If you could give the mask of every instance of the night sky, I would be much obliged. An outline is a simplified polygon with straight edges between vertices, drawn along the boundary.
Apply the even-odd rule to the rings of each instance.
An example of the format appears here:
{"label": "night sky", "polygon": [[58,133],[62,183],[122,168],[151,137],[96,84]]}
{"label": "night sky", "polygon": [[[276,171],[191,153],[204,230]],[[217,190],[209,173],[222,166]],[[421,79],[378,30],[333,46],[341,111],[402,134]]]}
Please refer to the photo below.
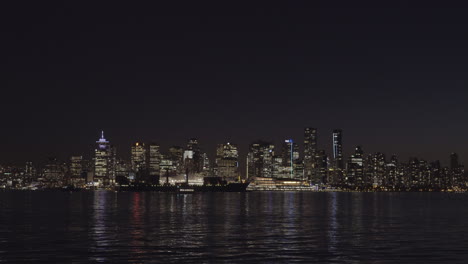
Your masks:
{"label": "night sky", "polygon": [[148,5],[134,2],[67,1],[51,3],[44,1],[1,3],[1,97],[0,162],[44,161],[48,155],[65,159],[72,155],[83,155],[90,158],[101,130],[105,130],[106,138],[116,145],[119,156],[128,157],[132,141],[157,141],[165,148],[171,145],[185,145],[188,138],[198,137],[203,148],[213,157],[216,143],[227,141],[238,144],[242,154],[246,153],[249,143],[257,139],[280,141],[288,137],[302,142],[304,126],[318,127],[319,146],[331,154],[331,131],[336,128],[342,128],[345,154],[349,155],[356,145],[362,145],[365,153],[381,151],[389,155],[396,153],[405,163],[411,155],[430,160],[440,159],[447,166],[450,152],[458,152],[464,162],[468,163],[467,135],[468,57],[468,11],[463,2],[425,1],[323,1],[285,1],[281,4],[228,1],[205,2],[199,1],[149,1]]}

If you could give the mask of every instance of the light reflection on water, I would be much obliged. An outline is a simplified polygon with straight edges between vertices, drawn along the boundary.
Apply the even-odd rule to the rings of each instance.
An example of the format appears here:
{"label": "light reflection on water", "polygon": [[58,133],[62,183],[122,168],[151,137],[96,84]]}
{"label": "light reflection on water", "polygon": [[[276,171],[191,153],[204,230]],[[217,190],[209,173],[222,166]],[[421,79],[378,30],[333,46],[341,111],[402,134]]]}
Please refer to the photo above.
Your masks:
{"label": "light reflection on water", "polygon": [[396,262],[417,263],[463,262],[468,255],[466,248],[468,244],[467,232],[468,210],[465,205],[467,194],[420,193],[305,193],[283,192],[221,193],[200,193],[192,194],[88,192],[77,193],[0,191],[0,262],[103,262],[110,263],[123,261],[136,263],[147,262],[249,262],[301,262],[392,263]]}

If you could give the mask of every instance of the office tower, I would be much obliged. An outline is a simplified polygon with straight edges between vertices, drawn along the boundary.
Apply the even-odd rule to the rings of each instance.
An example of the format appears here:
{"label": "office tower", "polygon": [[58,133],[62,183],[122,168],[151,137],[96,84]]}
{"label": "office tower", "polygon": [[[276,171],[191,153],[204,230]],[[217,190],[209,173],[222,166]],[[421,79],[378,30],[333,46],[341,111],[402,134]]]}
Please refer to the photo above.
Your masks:
{"label": "office tower", "polygon": [[389,163],[387,163],[386,168],[386,176],[384,185],[392,189],[396,189],[400,187],[401,187],[401,181],[398,176],[398,172],[397,170],[398,164],[398,160],[396,156],[392,154],[392,156]]}
{"label": "office tower", "polygon": [[212,172],[211,168],[212,168],[210,160],[207,154],[205,153],[201,153],[201,157],[203,162],[202,164],[202,168],[201,170],[202,176],[206,177],[208,176],[212,176]]}
{"label": "office tower", "polygon": [[464,166],[459,163],[459,158],[457,153],[451,153],[450,158],[450,173],[449,182],[450,186],[454,187],[463,184],[464,180]]}
{"label": "office tower", "polygon": [[160,169],[160,164],[161,158],[160,147],[157,143],[153,143],[148,144],[148,145],[146,161],[147,161],[148,175],[150,179],[149,179],[151,183],[159,183]]}
{"label": "office tower", "polygon": [[345,179],[345,184],[349,187],[353,188],[357,187],[362,188],[365,184],[363,164],[363,151],[361,147],[357,146],[355,149],[355,154],[351,155],[348,161],[347,167],[347,171]]}
{"label": "office tower", "polygon": [[441,184],[443,189],[450,189],[452,188],[451,181],[451,169],[448,167],[443,167],[441,170]]}
{"label": "office tower", "polygon": [[312,179],[311,183],[316,184],[320,184],[329,183],[330,181],[328,177],[328,157],[326,154],[325,150],[317,150],[314,158],[316,166],[314,170],[314,176]]}
{"label": "office tower", "polygon": [[58,182],[64,180],[65,173],[65,169],[62,163],[58,161],[59,160],[55,157],[52,157],[48,158],[47,162],[44,167],[43,174],[44,178],[48,181],[54,182]]}
{"label": "office tower", "polygon": [[132,145],[131,150],[131,158],[132,172],[134,173],[135,177],[135,181],[142,183],[148,183],[149,179],[148,175],[147,158],[147,148],[146,148],[144,143],[140,142],[136,142]]}
{"label": "office tower", "polygon": [[109,185],[115,183],[115,157],[116,151],[104,137],[104,132],[102,130],[101,138],[97,142],[97,148],[95,149],[94,166],[94,180],[96,184],[100,184]]}
{"label": "office tower", "polygon": [[441,176],[441,168],[440,161],[436,160],[436,161],[430,163],[431,176],[431,180],[430,185],[435,189],[439,189],[442,187]]}
{"label": "office tower", "polygon": [[385,155],[382,153],[378,152],[373,155],[373,160],[372,158],[373,166],[373,174],[372,183],[374,188],[377,187],[382,187],[384,182],[386,167]]}
{"label": "office tower", "polygon": [[134,175],[132,171],[131,161],[119,159],[116,159],[115,166],[115,174],[116,182],[121,185],[128,185],[130,181],[134,181],[134,178],[130,179],[130,174]]}
{"label": "office tower", "polygon": [[289,177],[290,173],[290,167],[288,166],[283,166],[283,160],[281,156],[276,156],[275,154],[272,158],[272,164],[271,177],[276,178],[285,178]]}
{"label": "office tower", "polygon": [[138,142],[137,142],[132,145],[131,150],[131,158],[132,170],[135,172],[141,171],[146,169],[146,151],[144,143]]}
{"label": "office tower", "polygon": [[238,176],[238,150],[237,145],[228,142],[226,143],[217,145],[215,162],[216,164],[217,176],[222,177],[229,181],[233,181],[237,180]]}
{"label": "office tower", "polygon": [[416,158],[410,158],[409,165],[409,186],[407,187],[415,189],[419,188],[421,181],[420,177],[421,177],[420,167],[420,163],[418,159]]}
{"label": "office tower", "polygon": [[385,159],[385,155],[381,153],[376,153],[368,155],[365,164],[366,169],[365,171],[367,184],[372,186],[374,188],[381,188],[384,186],[384,182],[386,178],[387,166]]}
{"label": "office tower", "polygon": [[199,145],[198,139],[194,138],[190,138],[187,144],[187,151],[192,153],[191,156],[191,164],[190,166],[192,167],[193,171],[197,173],[203,171],[204,161]]}
{"label": "office tower", "polygon": [[343,153],[342,144],[342,130],[334,129],[332,135],[332,146],[333,150],[332,163],[331,168],[329,168],[329,183],[334,186],[345,186],[345,178]]}
{"label": "office tower", "polygon": [[28,178],[32,179],[36,177],[36,171],[33,165],[33,163],[32,161],[28,161],[26,162],[25,171],[25,176]]}
{"label": "office tower", "polygon": [[254,177],[272,177],[272,169],[274,153],[274,146],[272,143],[261,141],[256,141],[249,146],[249,152],[247,156],[247,177],[250,179]]}
{"label": "office tower", "polygon": [[288,178],[294,178],[297,176],[302,176],[295,173],[295,167],[299,165],[297,161],[299,160],[299,147],[297,143],[293,142],[292,138],[287,140],[285,140],[282,146],[282,162],[284,167],[289,167],[289,173]]}
{"label": "office tower", "polygon": [[333,151],[334,167],[335,169],[342,170],[344,169],[343,152],[342,139],[342,130],[336,128],[333,132]]}
{"label": "office tower", "polygon": [[170,183],[170,178],[171,178],[177,175],[177,169],[172,160],[166,155],[161,154],[160,169],[160,181],[159,179],[160,184],[163,184]]}
{"label": "office tower", "polygon": [[82,178],[83,166],[83,157],[81,156],[72,156],[70,160],[70,176],[73,178]]}
{"label": "office tower", "polygon": [[315,157],[317,149],[317,132],[316,128],[307,127],[304,131],[304,154],[303,158],[304,164],[304,173],[306,178],[313,182],[320,182],[319,178],[320,176],[314,173],[316,168]]}
{"label": "office tower", "polygon": [[[176,168],[177,172],[177,174],[181,174],[185,173],[185,169],[183,161],[184,161],[184,152],[185,152],[183,148],[179,146],[173,146],[169,148],[169,153],[167,158],[171,160],[172,162],[172,166],[174,166]],[[191,158],[193,158],[193,151],[190,151],[191,155]]]}
{"label": "office tower", "polygon": [[450,169],[453,170],[457,169],[459,166],[459,158],[457,153],[451,153],[450,156]]}

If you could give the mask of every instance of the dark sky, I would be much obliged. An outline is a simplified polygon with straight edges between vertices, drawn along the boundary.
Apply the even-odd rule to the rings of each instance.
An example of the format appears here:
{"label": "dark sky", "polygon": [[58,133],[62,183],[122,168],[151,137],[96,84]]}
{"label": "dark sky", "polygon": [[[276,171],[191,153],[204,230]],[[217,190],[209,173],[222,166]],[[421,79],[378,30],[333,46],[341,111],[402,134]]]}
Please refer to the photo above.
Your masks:
{"label": "dark sky", "polygon": [[165,148],[171,145],[185,145],[187,138],[197,137],[208,153],[214,153],[215,144],[228,140],[238,144],[244,154],[250,142],[259,139],[279,141],[291,137],[302,142],[304,126],[319,128],[319,145],[330,153],[331,131],[335,128],[342,128],[345,153],[349,154],[356,145],[362,145],[366,153],[380,151],[388,155],[396,153],[404,160],[413,155],[430,160],[441,159],[446,165],[450,152],[458,152],[463,161],[468,161],[467,137],[468,52],[468,10],[463,2],[441,1],[328,1],[284,1],[280,4],[227,1],[149,1],[148,5],[135,2],[67,1],[51,3],[47,1],[3,1],[1,5],[1,98],[0,161],[7,162],[40,161],[52,154],[66,159],[71,154],[83,154],[89,158],[102,128],[107,138],[117,146],[120,155],[129,157],[130,143],[137,140],[158,142]]}

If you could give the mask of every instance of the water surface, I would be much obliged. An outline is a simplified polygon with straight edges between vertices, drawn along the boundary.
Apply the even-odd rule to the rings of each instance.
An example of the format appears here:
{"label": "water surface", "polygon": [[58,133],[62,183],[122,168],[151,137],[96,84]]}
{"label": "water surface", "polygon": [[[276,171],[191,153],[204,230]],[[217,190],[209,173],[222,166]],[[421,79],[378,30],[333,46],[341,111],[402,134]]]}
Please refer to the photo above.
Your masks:
{"label": "water surface", "polygon": [[193,194],[149,193],[118,193],[102,191],[91,192],[15,191],[0,191],[0,262],[26,262],[63,263],[104,262],[108,263],[123,262],[139,263],[143,262],[252,263],[328,262],[337,263],[430,263],[465,262],[468,257],[468,194],[428,193],[324,193],[302,192],[199,193]]}

